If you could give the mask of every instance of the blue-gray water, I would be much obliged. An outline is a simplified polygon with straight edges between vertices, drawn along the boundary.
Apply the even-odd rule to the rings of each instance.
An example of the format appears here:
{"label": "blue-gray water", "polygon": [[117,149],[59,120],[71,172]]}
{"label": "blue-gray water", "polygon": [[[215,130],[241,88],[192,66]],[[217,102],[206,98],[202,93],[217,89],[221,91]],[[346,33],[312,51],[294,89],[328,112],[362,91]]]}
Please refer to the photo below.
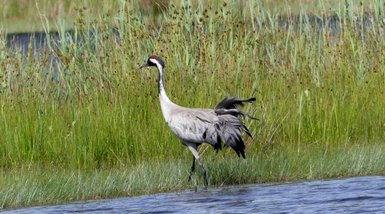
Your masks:
{"label": "blue-gray water", "polygon": [[373,176],[369,177],[357,177],[344,179],[320,181],[303,182],[276,184],[247,185],[243,186],[233,186],[218,188],[209,188],[208,190],[188,191],[140,196],[138,197],[121,198],[109,200],[101,200],[80,202],[63,205],[36,207],[9,211],[5,213],[385,213],[385,177],[379,176]]}
{"label": "blue-gray water", "polygon": [[[384,28],[385,19],[377,18],[368,14],[360,15],[356,14],[351,17],[351,19],[345,20],[336,15],[326,16],[322,17],[310,15],[304,16],[278,17],[277,16],[276,25],[282,29],[289,29],[289,26],[298,32],[302,32],[300,29],[304,28],[303,24],[308,24],[307,27],[311,28],[316,35],[322,35],[326,31],[331,35],[338,36],[338,34],[342,32],[341,25],[347,24],[352,26],[355,32],[364,39],[364,34],[374,28]],[[47,34],[44,32],[32,32],[8,34],[6,36],[6,46],[10,49],[20,51],[26,55],[28,54],[28,50],[30,47],[33,54],[38,55],[41,53],[46,54],[47,50],[49,53],[53,50],[59,51],[63,38],[67,44],[73,42],[83,45],[87,43],[92,44],[92,42],[85,40],[91,40],[95,39],[95,32],[91,31],[87,33],[77,32],[81,35],[75,36],[74,30],[70,30],[62,33],[56,32],[51,32]],[[120,44],[120,36],[119,29],[113,27],[110,33],[117,43]],[[258,28],[264,28],[264,26],[260,26],[257,21],[256,26]],[[51,61],[56,63],[59,61],[51,59]],[[104,32],[103,34],[108,34],[108,32]]]}

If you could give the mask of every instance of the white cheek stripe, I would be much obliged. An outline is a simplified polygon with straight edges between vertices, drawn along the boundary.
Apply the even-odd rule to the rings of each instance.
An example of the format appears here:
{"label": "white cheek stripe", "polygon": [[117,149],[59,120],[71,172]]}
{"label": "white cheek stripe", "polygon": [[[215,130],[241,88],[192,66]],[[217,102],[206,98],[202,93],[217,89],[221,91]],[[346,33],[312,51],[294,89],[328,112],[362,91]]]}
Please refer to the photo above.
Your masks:
{"label": "white cheek stripe", "polygon": [[155,64],[158,64],[158,61],[155,59],[150,58],[150,61]]}

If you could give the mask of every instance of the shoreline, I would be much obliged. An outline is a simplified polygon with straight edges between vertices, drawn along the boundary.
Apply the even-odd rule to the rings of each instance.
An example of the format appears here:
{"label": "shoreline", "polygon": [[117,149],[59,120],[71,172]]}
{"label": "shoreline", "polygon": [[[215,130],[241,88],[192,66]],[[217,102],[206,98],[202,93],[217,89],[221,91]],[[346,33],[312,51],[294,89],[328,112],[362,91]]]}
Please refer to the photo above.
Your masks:
{"label": "shoreline", "polygon": [[[156,163],[143,163],[128,169],[121,168],[101,169],[93,171],[73,170],[62,169],[57,171],[45,170],[20,171],[13,169],[11,175],[7,175],[3,171],[0,177],[0,183],[3,183],[0,193],[9,192],[6,187],[13,187],[12,192],[24,194],[1,198],[3,211],[36,206],[62,204],[79,201],[118,198],[160,193],[176,192],[203,187],[203,182],[199,174],[194,175],[191,183],[187,182],[189,163],[181,160],[173,161],[163,160]],[[271,149],[270,154],[261,155],[252,155],[244,161],[234,157],[229,151],[222,155],[209,154],[202,157],[207,166],[210,184],[208,188],[215,188],[224,186],[269,183],[275,183],[331,179],[361,176],[377,176],[385,174],[385,167],[375,163],[382,163],[385,159],[382,155],[385,150],[385,145],[378,144],[356,145],[350,148],[343,146],[337,149],[335,148],[328,152],[322,151],[308,152],[320,147],[305,146],[309,148],[299,152],[295,148],[283,146],[281,153]],[[4,182],[4,177],[9,177],[8,179],[16,178],[17,182]]]}
{"label": "shoreline", "polygon": [[[377,17],[370,31],[356,31],[353,23],[348,21],[339,25],[344,31],[335,38],[326,31],[315,32],[310,23],[302,21],[299,32],[294,24],[283,31],[276,23],[277,14],[255,1],[248,1],[250,10],[243,10],[242,1],[230,0],[206,8],[181,5],[171,6],[159,20],[121,2],[119,13],[108,16],[90,16],[84,9],[78,10],[75,36],[63,39],[58,50],[42,52],[34,58],[32,45],[25,48],[26,54],[8,49],[5,37],[0,38],[0,162],[0,207],[4,208],[108,197],[170,191],[204,185],[198,171],[191,183],[186,182],[191,165],[191,155],[172,134],[162,118],[157,91],[155,69],[136,70],[150,54],[160,55],[167,65],[164,76],[164,85],[173,101],[179,105],[194,108],[210,108],[225,97],[257,97],[254,105],[247,105],[242,109],[258,119],[245,121],[253,138],[245,138],[247,160],[240,160],[228,149],[217,154],[210,148],[204,151],[202,161],[206,168],[211,186],[352,176],[384,174],[385,95],[385,26],[381,15],[385,13],[383,5],[372,1],[369,7]],[[349,20],[356,11],[364,21],[366,7],[357,5],[358,11],[341,4],[337,9],[344,20]],[[111,34],[115,26],[119,29],[120,43]],[[49,30],[50,23],[46,22],[44,27]],[[156,28],[154,23],[161,23],[161,28]]]}

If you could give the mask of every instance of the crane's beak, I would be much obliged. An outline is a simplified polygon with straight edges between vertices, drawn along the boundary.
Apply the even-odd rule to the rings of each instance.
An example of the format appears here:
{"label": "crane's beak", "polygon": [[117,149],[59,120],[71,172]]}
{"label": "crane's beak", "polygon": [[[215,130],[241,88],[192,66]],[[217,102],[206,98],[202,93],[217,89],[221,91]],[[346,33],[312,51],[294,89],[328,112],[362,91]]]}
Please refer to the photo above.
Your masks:
{"label": "crane's beak", "polygon": [[145,67],[146,67],[150,66],[146,63],[145,63],[138,68],[141,69]]}

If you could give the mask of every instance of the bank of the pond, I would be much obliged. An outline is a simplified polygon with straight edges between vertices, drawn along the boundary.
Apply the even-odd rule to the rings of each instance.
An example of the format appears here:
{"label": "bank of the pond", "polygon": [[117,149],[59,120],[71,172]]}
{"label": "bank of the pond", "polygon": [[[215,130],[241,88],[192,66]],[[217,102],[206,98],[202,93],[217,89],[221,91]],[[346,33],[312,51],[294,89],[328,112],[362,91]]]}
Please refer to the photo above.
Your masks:
{"label": "bank of the pond", "polygon": [[[125,168],[114,168],[83,171],[84,170],[70,170],[48,167],[44,169],[29,168],[15,169],[2,171],[0,175],[0,205],[2,209],[8,209],[46,204],[59,204],[79,200],[109,198],[139,195],[160,192],[169,192],[188,189],[201,189],[203,185],[200,174],[196,174],[190,184],[187,180],[189,165],[189,160],[166,160],[143,162],[134,166]],[[233,154],[227,153],[215,155],[203,156],[208,171],[210,186],[219,186],[239,184],[292,181],[297,180],[307,180],[369,175],[385,175],[385,155],[385,145],[381,143],[377,144],[359,144],[335,146],[329,149],[315,145],[305,147],[300,145],[280,146],[274,146],[258,151],[248,151],[248,158],[244,160],[236,158]]]}
{"label": "bank of the pond", "polygon": [[[72,33],[66,33],[64,24],[52,40],[61,41],[57,47],[37,48],[38,44],[21,41],[22,48],[13,48],[4,35],[0,40],[0,206],[4,209],[41,204],[64,203],[68,201],[113,197],[200,188],[204,185],[198,171],[191,184],[187,182],[191,161],[191,153],[179,143],[170,131],[162,116],[157,95],[156,69],[136,70],[150,54],[160,55],[167,65],[164,77],[166,89],[171,100],[182,106],[201,108],[212,108],[225,96],[256,97],[256,102],[241,109],[255,116],[259,120],[245,120],[254,139],[245,136],[247,160],[240,159],[230,150],[216,154],[211,147],[204,151],[203,158],[211,186],[352,176],[384,174],[385,87],[385,56],[383,15],[385,10],[378,0],[354,10],[351,0],[340,5],[331,13],[323,9],[316,19],[304,12],[295,20],[279,24],[282,13],[273,13],[258,1],[249,1],[246,8],[240,0],[219,1],[215,7],[195,6],[186,1],[181,5],[172,5],[154,25],[153,19],[119,0],[119,12],[111,16],[102,16],[94,19],[80,11]],[[51,37],[35,36],[43,40],[42,44],[51,44]],[[332,34],[338,25],[339,35]],[[45,22],[44,29],[50,29],[50,24]],[[112,32],[119,32],[119,40]],[[34,51],[40,52],[35,58]]]}
{"label": "bank of the pond", "polygon": [[[0,29],[6,32],[13,33],[18,33],[28,31],[36,31],[53,30],[68,29],[77,24],[79,16],[87,16],[91,19],[100,16],[108,17],[110,19],[124,7],[141,12],[150,17],[157,16],[162,12],[167,12],[169,5],[181,5],[184,1],[168,0],[153,0],[133,1],[131,0],[122,2],[105,0],[98,1],[64,0],[57,1],[47,0],[38,0],[34,1],[24,0],[14,0],[12,1],[5,1],[0,5],[0,9],[3,14],[0,18]],[[293,0],[289,2],[274,0],[259,0],[258,4],[263,5],[273,14],[278,13],[285,14],[289,12],[294,14],[305,13],[320,13],[326,11],[330,12],[334,9],[342,6],[347,7],[353,11],[360,11],[362,6],[368,7],[379,3],[369,0],[349,0],[342,2],[338,0],[330,0],[319,2],[307,2],[305,3],[301,0]],[[213,1],[201,2],[193,0],[189,2],[195,7],[199,4],[203,4],[206,7],[217,7],[224,3],[221,1]],[[251,3],[247,2],[250,5],[245,6],[246,2],[241,2],[242,7],[247,8],[254,4],[252,0]],[[229,0],[225,3],[229,4],[239,1]]]}

